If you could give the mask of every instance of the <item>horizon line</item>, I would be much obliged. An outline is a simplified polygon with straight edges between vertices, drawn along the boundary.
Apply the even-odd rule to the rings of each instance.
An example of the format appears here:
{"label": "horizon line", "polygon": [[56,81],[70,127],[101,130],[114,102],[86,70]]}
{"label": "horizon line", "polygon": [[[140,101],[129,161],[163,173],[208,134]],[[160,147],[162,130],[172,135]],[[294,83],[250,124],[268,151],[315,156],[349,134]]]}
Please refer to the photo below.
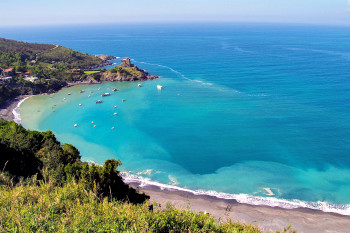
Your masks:
{"label": "horizon line", "polygon": [[27,28],[34,27],[62,27],[73,26],[71,27],[78,26],[97,26],[104,25],[102,26],[125,25],[174,25],[179,24],[177,25],[186,24],[198,25],[209,24],[233,24],[268,25],[279,25],[312,26],[331,26],[346,27],[350,27],[350,23],[327,23],[305,22],[276,22],[266,21],[262,22],[256,21],[161,21],[163,22],[157,21],[152,21],[142,22],[131,21],[127,22],[97,22],[75,23],[58,23],[36,24],[25,24],[3,25],[0,24],[0,28],[18,28],[29,27]]}

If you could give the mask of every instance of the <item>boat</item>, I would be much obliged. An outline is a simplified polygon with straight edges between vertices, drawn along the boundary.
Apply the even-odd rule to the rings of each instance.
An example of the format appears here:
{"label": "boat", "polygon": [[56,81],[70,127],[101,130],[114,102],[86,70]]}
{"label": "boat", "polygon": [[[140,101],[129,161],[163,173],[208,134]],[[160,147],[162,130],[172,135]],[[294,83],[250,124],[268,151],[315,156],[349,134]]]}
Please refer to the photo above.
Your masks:
{"label": "boat", "polygon": [[102,102],[103,101],[99,100],[95,102],[97,103],[95,104],[102,103]]}
{"label": "boat", "polygon": [[110,93],[103,93],[101,96],[103,97],[108,96],[110,96]]}
{"label": "boat", "polygon": [[127,100],[125,99],[121,100],[124,102]]}
{"label": "boat", "polygon": [[160,90],[162,90],[163,87],[161,85],[157,85],[157,89]]}
{"label": "boat", "polygon": [[98,88],[99,91],[101,88]]}
{"label": "boat", "polygon": [[82,106],[82,104],[79,104],[79,106]]}
{"label": "boat", "polygon": [[138,84],[138,87],[141,87],[141,84]]}
{"label": "boat", "polygon": [[117,108],[117,106],[114,106],[114,108]]}
{"label": "boat", "polygon": [[79,125],[75,124],[74,123],[74,127],[77,127]]}
{"label": "boat", "polygon": [[117,88],[113,88],[113,91],[117,91]]}
{"label": "boat", "polygon": [[68,95],[71,95],[71,93],[68,93]]}
{"label": "boat", "polygon": [[116,128],[114,127],[110,128],[113,130]]}
{"label": "boat", "polygon": [[91,124],[94,124],[94,121],[91,121]]}
{"label": "boat", "polygon": [[116,111],[113,115],[117,115]]}
{"label": "boat", "polygon": [[84,93],[84,90],[80,90],[80,93]]}

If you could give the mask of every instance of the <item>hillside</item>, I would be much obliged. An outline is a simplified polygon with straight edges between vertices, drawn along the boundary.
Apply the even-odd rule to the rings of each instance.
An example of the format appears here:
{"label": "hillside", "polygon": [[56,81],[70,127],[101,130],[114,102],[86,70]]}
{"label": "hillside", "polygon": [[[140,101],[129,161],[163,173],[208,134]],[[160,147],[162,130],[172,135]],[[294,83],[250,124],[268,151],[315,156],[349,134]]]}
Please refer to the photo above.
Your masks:
{"label": "hillside", "polygon": [[49,44],[42,44],[22,42],[8,39],[0,38],[0,67],[4,67],[6,68],[11,66],[16,67],[17,65],[17,71],[20,62],[27,63],[35,63],[42,67],[57,63],[62,66],[67,66],[67,68],[79,68],[83,69],[94,68],[104,66],[110,64],[101,58],[76,51],[62,46]]}

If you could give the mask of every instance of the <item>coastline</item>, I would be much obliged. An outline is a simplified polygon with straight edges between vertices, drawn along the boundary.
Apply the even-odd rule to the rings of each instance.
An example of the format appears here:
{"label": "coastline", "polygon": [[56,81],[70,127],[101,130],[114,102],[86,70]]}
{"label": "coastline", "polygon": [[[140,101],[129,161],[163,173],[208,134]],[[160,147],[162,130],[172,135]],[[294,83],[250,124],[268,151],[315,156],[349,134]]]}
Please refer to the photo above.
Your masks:
{"label": "coastline", "polygon": [[[0,118],[1,118],[8,121],[14,121],[19,124],[17,117],[15,113],[16,110],[22,102],[26,99],[36,95],[20,95],[12,99],[7,101],[4,105],[0,106]],[[79,81],[77,82],[71,82],[67,83],[67,85],[58,90],[49,93],[45,93],[39,94],[37,95],[46,95],[55,93],[63,89],[63,88],[67,88],[79,85],[101,84],[102,82],[93,81],[95,82],[86,81]]]}
{"label": "coastline", "polygon": [[320,210],[314,210],[306,208],[286,209],[278,207],[273,207],[258,205],[242,204],[233,199],[223,199],[207,195],[196,195],[189,192],[178,190],[167,190],[155,185],[147,185],[145,186],[138,182],[126,182],[140,191],[145,193],[150,196],[150,203],[160,204],[163,209],[168,202],[177,208],[183,210],[189,208],[195,212],[205,212],[211,215],[216,219],[220,221],[230,221],[256,225],[265,232],[278,231],[282,231],[291,224],[292,229],[297,230],[297,232],[308,232],[312,233],[321,232],[349,232],[350,226],[350,216],[324,212]]}
{"label": "coastline", "polygon": [[[145,185],[141,182],[133,180],[125,182],[135,187],[150,196],[150,203],[156,202],[165,207],[166,203],[170,203],[180,209],[186,209],[189,205],[193,212],[205,211],[213,216],[218,220],[227,220],[238,221],[242,223],[249,223],[257,226],[267,232],[276,230],[283,231],[284,228],[290,225],[299,232],[347,232],[350,227],[350,216],[324,212],[320,210],[314,210],[306,208],[287,209],[278,207],[271,207],[262,205],[244,204],[240,203],[234,199],[225,199],[203,194],[198,195],[193,193],[180,190],[167,190],[160,186],[149,184]],[[15,119],[13,113],[21,102],[32,95],[25,96],[19,96],[8,103],[0,109],[0,117],[11,121]],[[68,83],[67,87],[85,84],[92,84],[88,82],[76,82],[72,83]]]}
{"label": "coastline", "polygon": [[1,118],[8,121],[15,121],[15,117],[14,113],[15,109],[19,107],[20,103],[24,101],[27,98],[31,97],[33,95],[20,95],[13,99],[6,102],[6,104],[2,106],[0,106],[0,118]]}

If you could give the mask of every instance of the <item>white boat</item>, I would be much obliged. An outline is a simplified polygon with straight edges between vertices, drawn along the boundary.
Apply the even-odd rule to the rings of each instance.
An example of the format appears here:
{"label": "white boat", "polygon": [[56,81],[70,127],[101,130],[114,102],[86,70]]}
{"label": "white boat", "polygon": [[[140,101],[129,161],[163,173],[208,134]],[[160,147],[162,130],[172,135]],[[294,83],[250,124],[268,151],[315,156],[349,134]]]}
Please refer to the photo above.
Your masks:
{"label": "white boat", "polygon": [[84,90],[80,90],[80,93],[84,93]]}
{"label": "white boat", "polygon": [[75,124],[74,123],[74,127],[77,127],[79,125]]}
{"label": "white boat", "polygon": [[94,124],[94,121],[91,121],[91,124]]}
{"label": "white boat", "polygon": [[71,95],[71,93],[68,93],[68,95]]}
{"label": "white boat", "polygon": [[113,88],[113,91],[117,91],[117,88]]}
{"label": "white boat", "polygon": [[117,106],[114,106],[114,108],[117,108]]}
{"label": "white boat", "polygon": [[141,84],[138,84],[138,87],[141,87]]}
{"label": "white boat", "polygon": [[117,115],[116,111],[113,115]]}
{"label": "white boat", "polygon": [[157,85],[157,89],[160,90],[162,90],[163,87],[161,85]]}
{"label": "white boat", "polygon": [[110,128],[113,130],[116,128],[114,127]]}
{"label": "white boat", "polygon": [[102,97],[106,96],[110,96],[110,93],[104,93],[101,95]]}
{"label": "white boat", "polygon": [[79,106],[82,106],[82,104],[79,104]]}

